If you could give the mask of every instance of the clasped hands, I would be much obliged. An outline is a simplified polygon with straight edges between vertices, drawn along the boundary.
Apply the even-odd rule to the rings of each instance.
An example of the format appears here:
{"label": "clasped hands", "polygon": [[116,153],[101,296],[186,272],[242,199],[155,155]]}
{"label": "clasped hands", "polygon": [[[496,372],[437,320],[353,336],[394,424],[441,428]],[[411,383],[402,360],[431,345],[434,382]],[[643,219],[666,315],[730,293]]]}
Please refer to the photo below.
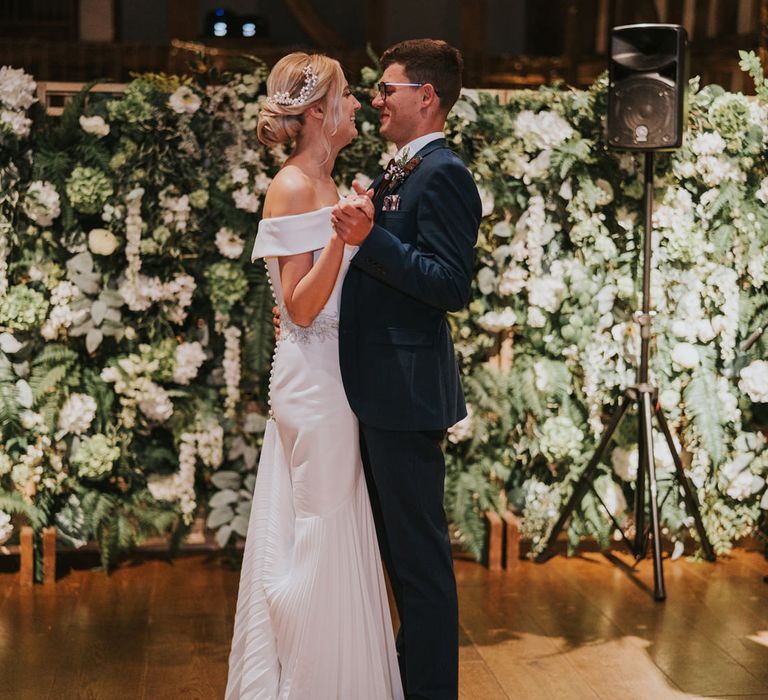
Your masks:
{"label": "clasped hands", "polygon": [[356,181],[351,184],[355,194],[349,195],[341,199],[334,207],[331,214],[331,223],[337,235],[348,245],[358,246],[366,239],[373,226],[374,208],[372,200],[373,194],[373,189],[367,190]]}

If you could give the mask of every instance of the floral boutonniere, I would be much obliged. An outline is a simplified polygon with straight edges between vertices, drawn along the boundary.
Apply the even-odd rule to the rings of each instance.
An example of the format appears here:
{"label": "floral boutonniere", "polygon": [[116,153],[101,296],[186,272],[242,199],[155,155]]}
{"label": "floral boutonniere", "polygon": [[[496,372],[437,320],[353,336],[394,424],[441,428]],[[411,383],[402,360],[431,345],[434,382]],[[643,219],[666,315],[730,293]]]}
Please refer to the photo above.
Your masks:
{"label": "floral boutonniere", "polygon": [[417,168],[422,159],[419,155],[409,159],[409,153],[407,148],[400,157],[394,161],[387,169],[384,174],[384,179],[387,185],[390,190],[401,185],[406,178]]}

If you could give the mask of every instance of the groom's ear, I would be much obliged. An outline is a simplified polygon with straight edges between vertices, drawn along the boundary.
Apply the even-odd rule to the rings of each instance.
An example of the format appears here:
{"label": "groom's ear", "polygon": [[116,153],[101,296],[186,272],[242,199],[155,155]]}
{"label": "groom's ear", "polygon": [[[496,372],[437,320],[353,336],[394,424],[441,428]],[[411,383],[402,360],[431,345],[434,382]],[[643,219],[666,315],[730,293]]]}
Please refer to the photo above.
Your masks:
{"label": "groom's ear", "polygon": [[423,87],[422,98],[422,105],[424,107],[439,103],[439,98],[436,91],[434,87],[431,83],[425,83]]}

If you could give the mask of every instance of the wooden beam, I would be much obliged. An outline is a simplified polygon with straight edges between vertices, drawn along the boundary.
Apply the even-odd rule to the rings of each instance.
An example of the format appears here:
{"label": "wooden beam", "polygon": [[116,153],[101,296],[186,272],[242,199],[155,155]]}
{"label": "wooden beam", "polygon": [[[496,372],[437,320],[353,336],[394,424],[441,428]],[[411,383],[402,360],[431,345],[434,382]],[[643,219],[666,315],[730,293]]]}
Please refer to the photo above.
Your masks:
{"label": "wooden beam", "polygon": [[347,48],[347,43],[339,33],[324,19],[317,12],[309,0],[285,0],[285,4],[304,30],[319,48]]}
{"label": "wooden beam", "polygon": [[56,544],[57,534],[56,527],[51,526],[43,529],[43,583],[47,586],[52,585],[56,583]]}
{"label": "wooden beam", "polygon": [[29,526],[22,526],[20,532],[20,564],[19,577],[21,586],[32,586],[34,583],[34,545],[33,541],[34,537],[33,528]]}

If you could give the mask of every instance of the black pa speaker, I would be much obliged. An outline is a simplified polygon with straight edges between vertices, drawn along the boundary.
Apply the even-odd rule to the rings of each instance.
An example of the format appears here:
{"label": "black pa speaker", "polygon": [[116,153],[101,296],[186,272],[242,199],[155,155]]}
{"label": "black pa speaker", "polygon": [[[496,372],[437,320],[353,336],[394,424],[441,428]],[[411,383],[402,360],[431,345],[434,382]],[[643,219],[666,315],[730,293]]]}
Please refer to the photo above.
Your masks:
{"label": "black pa speaker", "polygon": [[686,29],[682,26],[665,24],[637,24],[614,27],[611,32],[607,129],[607,142],[609,147],[622,150],[672,150],[682,145],[687,118],[688,50]]}

